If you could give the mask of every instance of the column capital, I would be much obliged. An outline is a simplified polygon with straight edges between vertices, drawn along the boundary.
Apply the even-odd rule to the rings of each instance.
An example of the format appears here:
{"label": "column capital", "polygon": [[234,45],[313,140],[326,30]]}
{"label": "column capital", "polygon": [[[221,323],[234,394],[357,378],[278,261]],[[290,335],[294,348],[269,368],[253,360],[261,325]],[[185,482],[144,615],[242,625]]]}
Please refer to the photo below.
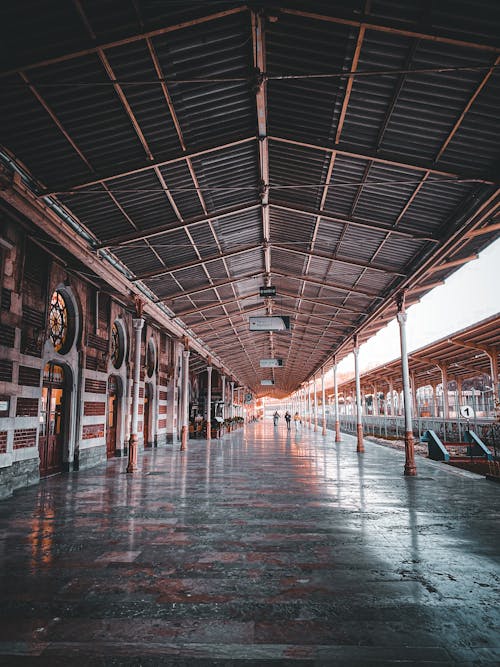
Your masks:
{"label": "column capital", "polygon": [[400,325],[400,326],[405,323],[406,323],[407,319],[407,314],[405,310],[401,310],[403,311],[398,311],[397,316],[397,320]]}
{"label": "column capital", "polygon": [[143,328],[145,321],[143,318],[133,318],[132,321],[133,326],[134,330],[139,331]]}
{"label": "column capital", "polygon": [[213,367],[209,365],[208,365],[206,369],[208,373],[211,373],[213,369]]}

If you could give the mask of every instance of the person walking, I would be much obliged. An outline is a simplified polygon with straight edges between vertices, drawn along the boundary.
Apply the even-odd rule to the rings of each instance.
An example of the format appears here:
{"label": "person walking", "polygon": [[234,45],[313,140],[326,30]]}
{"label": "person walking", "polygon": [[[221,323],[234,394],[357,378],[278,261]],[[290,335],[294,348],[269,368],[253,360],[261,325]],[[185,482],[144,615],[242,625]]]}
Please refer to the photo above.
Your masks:
{"label": "person walking", "polygon": [[295,430],[298,430],[300,424],[302,423],[301,420],[300,416],[298,412],[295,412],[293,419],[294,419]]}
{"label": "person walking", "polygon": [[277,426],[278,424],[279,414],[276,410],[273,416],[273,420],[274,426]]}
{"label": "person walking", "polygon": [[287,431],[291,429],[291,415],[287,410],[285,414],[285,419],[287,427]]}

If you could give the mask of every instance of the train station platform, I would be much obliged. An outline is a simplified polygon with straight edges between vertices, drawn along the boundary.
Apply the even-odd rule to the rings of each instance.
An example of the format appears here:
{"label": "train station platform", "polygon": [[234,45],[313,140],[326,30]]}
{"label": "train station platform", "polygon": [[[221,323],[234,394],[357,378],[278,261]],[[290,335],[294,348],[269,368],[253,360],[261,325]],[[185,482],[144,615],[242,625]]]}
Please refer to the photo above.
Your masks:
{"label": "train station platform", "polygon": [[1,545],[0,554],[0,665],[280,665],[379,665],[401,664],[473,665],[500,664],[498,524],[498,485],[475,475],[418,459],[418,477],[404,478],[402,453],[367,441],[365,454],[356,454],[355,438],[345,435],[339,445],[330,431],[326,437],[309,429],[288,432],[267,422],[248,426],[209,444],[202,440],[191,440],[185,453],[176,446],[149,450],[139,458],[140,472],[125,474],[126,461],[121,458],[87,471],[49,478],[0,504]]}

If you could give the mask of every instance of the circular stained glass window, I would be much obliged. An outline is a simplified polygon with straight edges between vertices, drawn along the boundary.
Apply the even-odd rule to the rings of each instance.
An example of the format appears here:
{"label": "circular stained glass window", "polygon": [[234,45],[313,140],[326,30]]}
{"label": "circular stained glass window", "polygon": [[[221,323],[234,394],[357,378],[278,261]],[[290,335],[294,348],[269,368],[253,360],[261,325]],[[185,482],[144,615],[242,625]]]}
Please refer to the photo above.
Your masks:
{"label": "circular stained glass window", "polygon": [[61,352],[66,348],[68,340],[68,310],[66,302],[61,292],[57,290],[52,294],[49,311],[49,335],[56,352]]}
{"label": "circular stained glass window", "polygon": [[115,368],[118,369],[120,368],[123,362],[124,356],[124,336],[122,327],[114,321],[112,328],[111,335],[111,360]]}

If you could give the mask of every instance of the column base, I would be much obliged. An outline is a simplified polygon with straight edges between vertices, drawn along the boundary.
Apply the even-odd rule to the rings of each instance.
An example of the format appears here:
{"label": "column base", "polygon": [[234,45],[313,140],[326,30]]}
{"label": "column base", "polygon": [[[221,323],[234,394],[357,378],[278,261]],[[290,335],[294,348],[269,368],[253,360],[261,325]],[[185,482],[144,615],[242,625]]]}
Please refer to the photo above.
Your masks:
{"label": "column base", "polygon": [[327,430],[325,426],[323,425],[322,431],[322,435],[325,436],[327,435]]}
{"label": "column base", "polygon": [[363,429],[362,424],[357,424],[357,447],[356,451],[361,453],[365,451],[363,439]]}
{"label": "column base", "polygon": [[405,453],[406,457],[404,469],[404,476],[416,476],[417,473],[414,455],[414,442],[413,433],[410,431],[405,433]]}
{"label": "column base", "polygon": [[184,425],[183,427],[182,425],[181,436],[181,444],[180,451],[185,451],[187,448],[187,443],[189,432],[188,426]]}
{"label": "column base", "polygon": [[128,458],[128,464],[126,470],[127,473],[131,473],[136,472],[138,468],[137,464],[138,458],[138,438],[137,434],[132,434],[129,441]]}
{"label": "column base", "polygon": [[335,442],[337,443],[341,442],[340,430],[340,426],[339,421],[336,421],[335,424]]}

